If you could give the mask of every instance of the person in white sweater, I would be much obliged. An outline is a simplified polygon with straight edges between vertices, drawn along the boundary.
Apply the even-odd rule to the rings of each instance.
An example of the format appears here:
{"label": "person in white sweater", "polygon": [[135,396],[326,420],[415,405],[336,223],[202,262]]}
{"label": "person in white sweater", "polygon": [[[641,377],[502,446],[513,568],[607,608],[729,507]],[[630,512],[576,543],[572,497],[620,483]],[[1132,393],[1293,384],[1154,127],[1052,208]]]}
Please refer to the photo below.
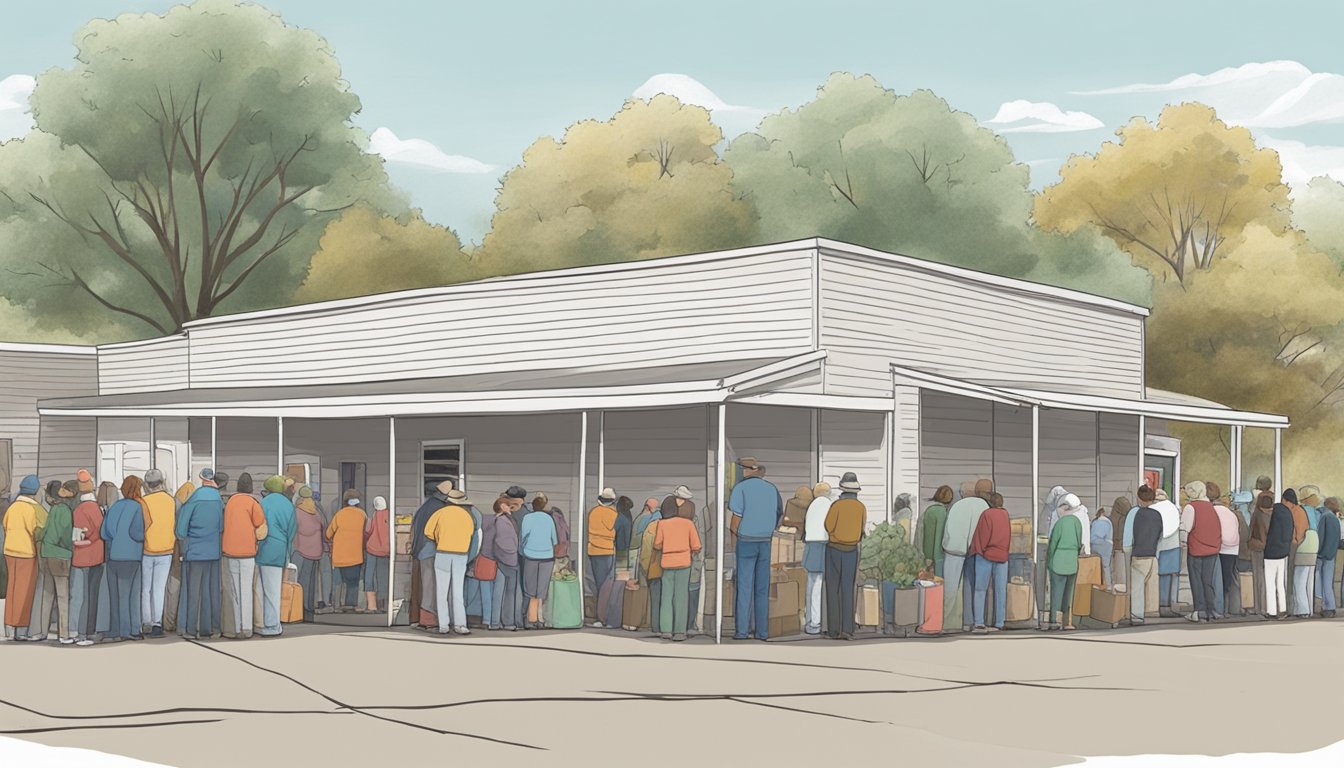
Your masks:
{"label": "person in white sweater", "polygon": [[806,634],[817,635],[821,632],[821,615],[825,553],[828,537],[825,521],[833,500],[831,485],[820,481],[813,490],[814,498],[807,508],[804,526],[804,547],[803,566],[807,573],[805,601],[805,623],[804,630]]}

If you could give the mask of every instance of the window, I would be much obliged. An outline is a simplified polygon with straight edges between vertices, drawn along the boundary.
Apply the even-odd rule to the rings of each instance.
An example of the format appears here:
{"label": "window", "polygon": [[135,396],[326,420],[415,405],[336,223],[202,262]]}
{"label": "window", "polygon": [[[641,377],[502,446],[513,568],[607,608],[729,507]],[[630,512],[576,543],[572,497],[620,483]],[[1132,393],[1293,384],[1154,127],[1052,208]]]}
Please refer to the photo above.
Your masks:
{"label": "window", "polygon": [[455,488],[464,489],[464,445],[462,440],[422,442],[421,490],[425,490],[446,480],[451,480]]}

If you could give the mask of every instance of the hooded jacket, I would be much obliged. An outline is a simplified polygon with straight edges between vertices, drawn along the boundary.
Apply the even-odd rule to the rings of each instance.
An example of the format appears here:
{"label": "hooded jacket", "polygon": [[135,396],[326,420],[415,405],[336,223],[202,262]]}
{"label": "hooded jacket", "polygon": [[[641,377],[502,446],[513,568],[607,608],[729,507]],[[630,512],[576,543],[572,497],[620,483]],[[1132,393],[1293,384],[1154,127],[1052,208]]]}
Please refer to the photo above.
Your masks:
{"label": "hooded jacket", "polygon": [[263,566],[284,567],[288,564],[296,533],[295,511],[293,505],[282,492],[267,492],[260,503],[266,523],[267,536],[259,542],[256,555],[256,563]]}
{"label": "hooded jacket", "polygon": [[447,505],[447,497],[436,492],[429,497],[414,513],[411,525],[411,551],[416,560],[433,559],[435,552],[435,543],[428,538],[425,532],[426,525],[435,512]]}
{"label": "hooded jacket", "polygon": [[224,503],[218,489],[212,486],[204,486],[193,492],[176,516],[176,537],[185,542],[184,561],[211,561],[220,559]]}
{"label": "hooded jacket", "polygon": [[110,506],[102,525],[101,536],[107,544],[107,560],[122,562],[129,561],[141,562],[144,552],[144,508],[138,499],[123,498]]}
{"label": "hooded jacket", "polygon": [[[1328,509],[1324,509],[1319,520],[1319,548],[1318,561],[1334,562],[1340,546],[1341,534],[1341,525],[1337,516]],[[1329,574],[1333,580],[1333,571]]]}
{"label": "hooded jacket", "polygon": [[324,524],[315,504],[311,498],[300,498],[296,508],[295,518],[296,524],[296,533],[295,542],[296,550],[301,557],[308,560],[320,560],[322,556],[324,539],[323,535]]}
{"label": "hooded jacket", "polygon": [[1270,560],[1287,558],[1295,543],[1293,539],[1294,533],[1294,521],[1292,512],[1285,504],[1279,503],[1274,506],[1270,520],[1264,550],[1265,559]]}

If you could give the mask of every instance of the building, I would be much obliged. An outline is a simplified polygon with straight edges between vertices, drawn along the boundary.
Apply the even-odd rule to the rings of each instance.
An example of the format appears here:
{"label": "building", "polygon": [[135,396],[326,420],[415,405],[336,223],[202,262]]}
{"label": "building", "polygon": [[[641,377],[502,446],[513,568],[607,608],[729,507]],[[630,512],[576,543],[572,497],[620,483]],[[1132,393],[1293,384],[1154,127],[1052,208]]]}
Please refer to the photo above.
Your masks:
{"label": "building", "polygon": [[[926,498],[940,484],[992,476],[1014,517],[1030,517],[1049,487],[1063,484],[1090,504],[1135,491],[1147,467],[1161,468],[1165,485],[1178,485],[1179,446],[1164,435],[1167,421],[1187,421],[1283,431],[1288,420],[1146,389],[1144,373],[1144,308],[1079,292],[1004,278],[818,238],[728,251],[556,271],[199,320],[173,336],[97,348],[96,393],[57,393],[39,403],[43,440],[84,436],[83,459],[114,478],[154,460],[176,484],[206,465],[264,475],[282,471],[320,488],[329,500],[347,486],[387,496],[399,516],[419,506],[426,484],[450,477],[483,504],[514,482],[545,493],[569,514],[576,534],[598,488],[609,486],[638,500],[686,483],[713,514],[712,529],[723,530],[719,488],[731,481],[734,458],[755,455],[787,498],[795,487],[856,471],[872,518],[886,518],[900,492]],[[43,470],[69,472],[75,454],[64,452]],[[718,545],[706,568],[732,564]],[[1236,450],[1229,475],[1242,475]]]}

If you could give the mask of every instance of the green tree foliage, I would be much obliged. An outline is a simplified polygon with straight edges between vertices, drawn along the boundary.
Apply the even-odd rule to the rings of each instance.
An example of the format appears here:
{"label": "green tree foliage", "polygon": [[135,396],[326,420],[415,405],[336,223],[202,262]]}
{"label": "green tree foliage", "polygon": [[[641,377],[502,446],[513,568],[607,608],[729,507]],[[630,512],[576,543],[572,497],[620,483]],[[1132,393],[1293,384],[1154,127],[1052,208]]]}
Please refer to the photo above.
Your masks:
{"label": "green tree foliage", "polygon": [[723,136],[704,109],[682,104],[671,96],[659,95],[649,101],[631,100],[608,121],[585,120],[570,126],[560,141],[549,137],[538,140],[524,154],[522,164],[507,172],[498,195],[492,227],[482,243],[481,265],[494,274],[619,261],[739,246],[751,242],[755,234],[754,214],[748,204],[736,198],[730,188],[731,173],[713,149]]}
{"label": "green tree foliage", "polygon": [[1295,226],[1304,231],[1314,246],[1331,257],[1339,268],[1344,272],[1344,183],[1322,176],[1312,179],[1306,187],[1295,190],[1292,211],[1292,220]]}
{"label": "green tree foliage", "polygon": [[340,67],[328,44],[314,32],[288,26],[265,8],[222,0],[205,0],[164,13],[92,21],[75,36],[78,52],[74,66],[40,74],[31,102],[37,130],[0,148],[0,267],[5,270],[4,296],[51,322],[95,334],[109,316],[121,318],[141,332],[170,332],[197,318],[289,302],[327,221],[357,202],[379,208],[394,206],[380,159],[364,153],[367,137],[350,123],[361,104],[341,78]]}
{"label": "green tree foliage", "polygon": [[929,91],[921,90],[904,97],[882,87],[874,78],[841,73],[830,76],[811,103],[766,117],[755,133],[743,134],[730,144],[724,156],[733,173],[733,188],[759,211],[759,239],[776,241],[818,235],[1004,275],[1061,285],[1146,303],[1151,279],[1128,258],[1093,232],[1084,231],[1066,237],[1037,231],[1029,222],[1033,198],[1028,186],[1028,167],[1017,163],[1004,140]]}

